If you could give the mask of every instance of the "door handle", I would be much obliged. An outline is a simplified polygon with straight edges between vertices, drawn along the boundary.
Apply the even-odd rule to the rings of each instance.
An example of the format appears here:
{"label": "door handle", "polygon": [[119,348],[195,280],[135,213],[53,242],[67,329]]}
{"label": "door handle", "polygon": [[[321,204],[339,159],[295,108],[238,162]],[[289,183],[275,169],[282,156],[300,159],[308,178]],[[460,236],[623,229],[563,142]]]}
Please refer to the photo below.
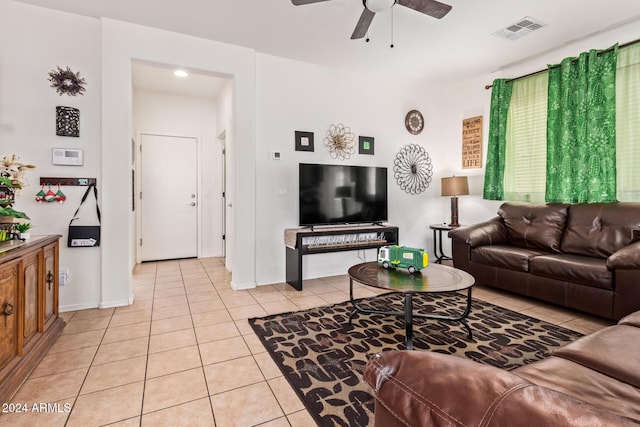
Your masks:
{"label": "door handle", "polygon": [[190,205],[191,206],[196,206],[196,203],[195,202],[191,202]]}
{"label": "door handle", "polygon": [[48,285],[48,289],[51,290],[51,286],[54,281],[55,278],[52,272],[50,271],[49,271],[46,276],[46,281]]}
{"label": "door handle", "polygon": [[196,195],[195,194],[191,194],[191,198],[196,198]]}

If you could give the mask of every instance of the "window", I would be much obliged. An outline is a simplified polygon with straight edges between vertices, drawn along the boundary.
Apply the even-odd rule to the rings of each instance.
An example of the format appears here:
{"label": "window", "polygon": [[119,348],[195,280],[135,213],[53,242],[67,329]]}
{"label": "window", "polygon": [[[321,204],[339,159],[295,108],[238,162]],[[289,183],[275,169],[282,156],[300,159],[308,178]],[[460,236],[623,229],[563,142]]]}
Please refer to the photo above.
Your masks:
{"label": "window", "polygon": [[[547,168],[547,114],[548,92],[548,72],[541,72],[532,76],[515,80],[507,84],[513,84],[512,93],[508,109],[505,134],[504,157],[503,200],[522,201],[540,203],[545,202],[545,191]],[[621,201],[640,201],[640,43],[619,49],[616,70],[616,198]]]}

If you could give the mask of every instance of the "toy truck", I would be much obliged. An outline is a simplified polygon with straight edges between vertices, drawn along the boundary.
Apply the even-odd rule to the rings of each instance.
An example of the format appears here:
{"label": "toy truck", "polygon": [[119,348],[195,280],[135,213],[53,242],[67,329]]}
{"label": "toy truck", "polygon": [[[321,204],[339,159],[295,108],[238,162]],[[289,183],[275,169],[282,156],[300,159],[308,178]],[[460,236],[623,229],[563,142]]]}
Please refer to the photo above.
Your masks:
{"label": "toy truck", "polygon": [[412,248],[403,246],[394,245],[390,246],[384,246],[380,248],[378,255],[378,264],[387,269],[390,268],[406,268],[412,274],[428,266],[428,253],[423,249]]}

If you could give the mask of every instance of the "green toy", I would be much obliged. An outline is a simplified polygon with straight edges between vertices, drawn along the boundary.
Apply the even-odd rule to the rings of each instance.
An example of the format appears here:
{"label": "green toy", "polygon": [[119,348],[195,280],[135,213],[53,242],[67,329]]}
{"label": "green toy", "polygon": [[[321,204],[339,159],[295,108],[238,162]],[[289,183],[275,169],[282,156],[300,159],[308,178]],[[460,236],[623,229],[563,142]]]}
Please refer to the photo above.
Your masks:
{"label": "green toy", "polygon": [[406,268],[412,274],[428,266],[428,254],[424,249],[412,248],[403,246],[393,245],[391,246],[384,246],[380,248],[378,255],[378,264],[386,268]]}

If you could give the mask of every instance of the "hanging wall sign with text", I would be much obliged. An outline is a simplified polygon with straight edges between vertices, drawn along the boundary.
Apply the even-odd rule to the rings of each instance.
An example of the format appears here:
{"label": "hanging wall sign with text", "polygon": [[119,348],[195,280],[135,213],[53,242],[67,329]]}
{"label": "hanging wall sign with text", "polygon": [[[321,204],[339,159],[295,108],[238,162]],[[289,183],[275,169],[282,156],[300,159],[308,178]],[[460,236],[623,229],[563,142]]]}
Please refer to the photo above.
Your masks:
{"label": "hanging wall sign with text", "polygon": [[462,169],[467,169],[482,168],[482,116],[476,116],[467,119],[463,119],[462,134]]}

